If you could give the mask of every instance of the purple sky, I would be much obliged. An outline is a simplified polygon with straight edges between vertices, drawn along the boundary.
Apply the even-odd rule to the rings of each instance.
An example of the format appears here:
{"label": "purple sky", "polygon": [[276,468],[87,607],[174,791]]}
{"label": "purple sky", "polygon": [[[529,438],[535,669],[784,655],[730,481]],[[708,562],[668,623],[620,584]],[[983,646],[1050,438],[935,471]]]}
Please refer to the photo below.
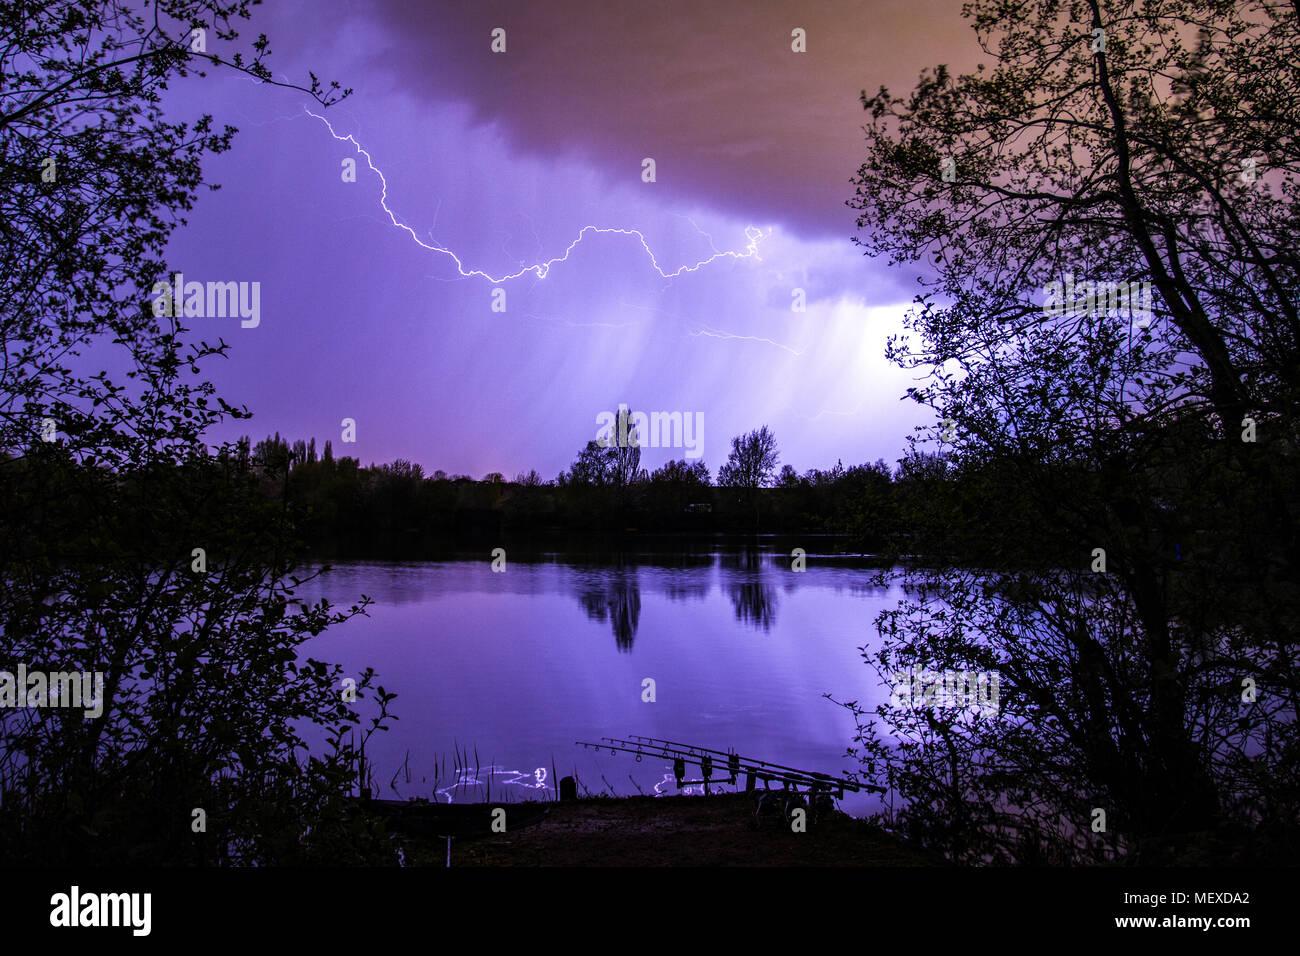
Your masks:
{"label": "purple sky", "polygon": [[[550,479],[596,434],[598,415],[626,401],[633,410],[702,413],[704,459],[715,475],[734,435],[767,424],[776,433],[783,460],[800,470],[878,458],[894,462],[906,435],[930,417],[899,397],[911,380],[882,357],[914,292],[915,272],[866,260],[850,241],[855,222],[845,203],[863,153],[861,90],[881,85],[905,93],[921,69],[941,62],[966,70],[979,52],[958,0],[882,0],[882,3],[271,3],[257,13],[241,42],[265,30],[276,76],[298,80],[310,69],[357,91],[325,114],[336,135],[356,137],[381,176],[307,112],[307,97],[222,71],[175,87],[169,102],[178,116],[207,111],[240,129],[234,150],[209,161],[209,177],[223,188],[205,195],[172,245],[171,262],[188,280],[261,282],[261,324],[242,329],[237,318],[189,318],[196,334],[223,335],[232,346],[229,360],[207,366],[227,400],[245,404],[256,414],[213,433],[332,438],[336,453],[479,476],[536,469]],[[526,266],[563,257],[584,226],[639,230],[659,266],[671,274],[720,252],[746,253],[746,228],[762,230],[756,255],[724,256],[674,278],[662,278],[637,236],[588,232],[542,279],[532,272],[503,282],[461,272],[518,273]],[[684,450],[645,448],[642,463],[653,468]],[[807,30],[807,54],[791,52],[791,29]],[[490,52],[491,29],[507,29],[505,54]],[[342,444],[340,420],[357,421],[356,444]],[[342,160],[358,159],[356,183],[341,181]],[[655,159],[657,182],[642,182],[642,158]],[[493,289],[505,289],[506,312],[492,311]],[[790,309],[794,288],[804,288],[808,308]]]}

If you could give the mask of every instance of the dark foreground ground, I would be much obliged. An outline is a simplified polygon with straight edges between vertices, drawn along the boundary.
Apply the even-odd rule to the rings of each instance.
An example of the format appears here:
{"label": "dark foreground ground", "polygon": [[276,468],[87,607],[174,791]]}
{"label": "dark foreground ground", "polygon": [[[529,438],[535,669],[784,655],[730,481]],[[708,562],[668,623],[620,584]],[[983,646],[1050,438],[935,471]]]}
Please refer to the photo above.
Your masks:
{"label": "dark foreground ground", "polygon": [[[838,812],[824,814],[803,833],[794,832],[778,810],[756,821],[754,797],[743,793],[703,797],[643,797],[590,799],[551,805],[547,818],[532,826],[471,840],[453,840],[450,865],[457,866],[848,866],[865,867],[930,866],[938,863],[891,835]],[[446,865],[446,842],[439,838],[411,837],[402,843],[407,865]]]}

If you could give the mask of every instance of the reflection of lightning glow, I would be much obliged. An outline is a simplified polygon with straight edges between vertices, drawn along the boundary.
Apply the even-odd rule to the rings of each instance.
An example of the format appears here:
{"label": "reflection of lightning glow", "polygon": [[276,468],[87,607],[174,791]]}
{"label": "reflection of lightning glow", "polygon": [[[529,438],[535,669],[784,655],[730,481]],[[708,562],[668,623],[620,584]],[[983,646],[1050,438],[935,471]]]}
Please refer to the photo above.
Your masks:
{"label": "reflection of lightning glow", "polygon": [[[670,795],[669,788],[677,788],[675,776],[670,772],[664,771],[659,782],[654,785],[653,790],[656,797]],[[688,785],[677,790],[678,795],[695,795],[702,796],[706,794],[703,785]],[[722,789],[727,786],[725,779],[712,781],[716,793],[728,792]]]}
{"label": "reflection of lightning glow", "polygon": [[[486,786],[495,776],[508,778],[498,782],[507,785],[520,786],[527,789],[550,791],[551,787],[546,783],[547,771],[540,767],[532,771],[509,770],[497,765],[481,768],[461,767],[457,769],[457,781],[449,786],[436,788],[434,793],[446,798],[446,803],[454,803],[453,795],[458,790]],[[487,780],[481,779],[480,774],[487,776]]]}
{"label": "reflection of lightning glow", "polygon": [[753,258],[759,262],[758,246],[765,233],[754,227],[746,227],[745,232],[748,243],[743,251],[718,251],[692,265],[684,265],[672,272],[665,272],[640,230],[612,227],[583,226],[576,237],[567,247],[562,255],[531,265],[526,265],[517,272],[496,277],[479,269],[466,269],[461,259],[449,249],[432,242],[424,242],[412,228],[399,220],[387,204],[388,185],[382,171],[376,167],[369,152],[361,146],[351,134],[338,134],[326,118],[307,109],[307,114],[321,121],[336,140],[351,143],[358,154],[363,156],[369,169],[379,177],[381,188],[380,204],[392,224],[406,232],[418,245],[427,250],[445,255],[454,261],[458,272],[463,277],[481,277],[495,283],[516,279],[531,271],[539,278],[545,278],[554,264],[566,261],[572,251],[588,233],[633,236],[639,241],[654,268],[662,278],[671,279],[687,272],[693,272],[720,258],[742,259]]}

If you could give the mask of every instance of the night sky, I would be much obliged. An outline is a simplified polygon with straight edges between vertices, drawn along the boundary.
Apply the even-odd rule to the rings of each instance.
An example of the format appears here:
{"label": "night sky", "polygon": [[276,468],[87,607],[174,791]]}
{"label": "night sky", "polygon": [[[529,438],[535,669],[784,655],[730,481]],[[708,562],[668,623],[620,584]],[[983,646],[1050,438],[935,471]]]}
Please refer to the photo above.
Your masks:
{"label": "night sky", "polygon": [[[261,282],[261,324],[242,329],[237,318],[190,318],[196,336],[225,336],[231,355],[206,367],[224,397],[255,412],[252,422],[231,422],[209,434],[215,442],[243,434],[325,439],[365,464],[403,458],[452,473],[555,476],[597,432],[597,416],[625,401],[634,410],[703,413],[703,458],[715,476],[734,435],[767,424],[796,470],[900,457],[906,434],[931,416],[901,397],[911,378],[884,361],[883,349],[915,293],[916,266],[890,269],[853,246],[852,178],[864,156],[860,92],[885,84],[899,95],[912,90],[922,66],[972,67],[980,51],[957,0],[882,0],[878,2],[412,3],[276,0],[241,28],[240,49],[261,31],[271,38],[269,65],[277,78],[305,82],[307,69],[356,91],[324,114],[304,95],[221,69],[172,87],[167,104],[173,120],[207,111],[240,129],[231,152],[208,159],[208,178],[223,188],[206,192],[171,245],[170,264],[189,280]],[[684,450],[646,448],[641,464],[653,468]],[[494,27],[506,29],[506,53],[490,51]],[[356,420],[356,443],[340,442],[344,417]],[[791,52],[795,27],[806,29],[807,53]],[[357,159],[356,182],[343,182],[344,158]],[[655,159],[656,182],[642,182],[645,157]],[[806,292],[806,312],[791,309],[797,287]],[[505,312],[492,310],[496,288],[505,290]],[[630,232],[581,234],[585,225]],[[382,179],[345,136],[364,147]],[[530,266],[557,259],[540,277]]]}

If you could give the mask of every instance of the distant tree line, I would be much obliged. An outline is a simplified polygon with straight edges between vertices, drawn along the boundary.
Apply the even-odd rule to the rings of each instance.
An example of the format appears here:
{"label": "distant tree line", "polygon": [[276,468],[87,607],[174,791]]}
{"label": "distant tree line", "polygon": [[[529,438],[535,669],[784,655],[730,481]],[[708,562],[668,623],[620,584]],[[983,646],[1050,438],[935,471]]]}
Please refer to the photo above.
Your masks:
{"label": "distant tree line", "polygon": [[404,459],[363,467],[356,457],[336,457],[331,442],[289,441],[277,434],[255,443],[245,437],[235,444],[234,468],[266,476],[266,493],[285,496],[293,511],[297,534],[317,553],[337,557],[410,557],[447,548],[485,543],[589,541],[649,533],[834,533],[869,551],[889,550],[899,541],[899,507],[910,491],[918,491],[926,470],[904,463],[895,474],[884,461],[799,472],[787,464],[778,471],[775,442],[767,427],[737,438],[715,481],[703,460],[674,459],[651,471],[639,466],[639,447],[590,441],[554,480],[544,480],[535,469],[509,480],[499,472],[476,479],[439,470],[427,475],[422,466]]}

